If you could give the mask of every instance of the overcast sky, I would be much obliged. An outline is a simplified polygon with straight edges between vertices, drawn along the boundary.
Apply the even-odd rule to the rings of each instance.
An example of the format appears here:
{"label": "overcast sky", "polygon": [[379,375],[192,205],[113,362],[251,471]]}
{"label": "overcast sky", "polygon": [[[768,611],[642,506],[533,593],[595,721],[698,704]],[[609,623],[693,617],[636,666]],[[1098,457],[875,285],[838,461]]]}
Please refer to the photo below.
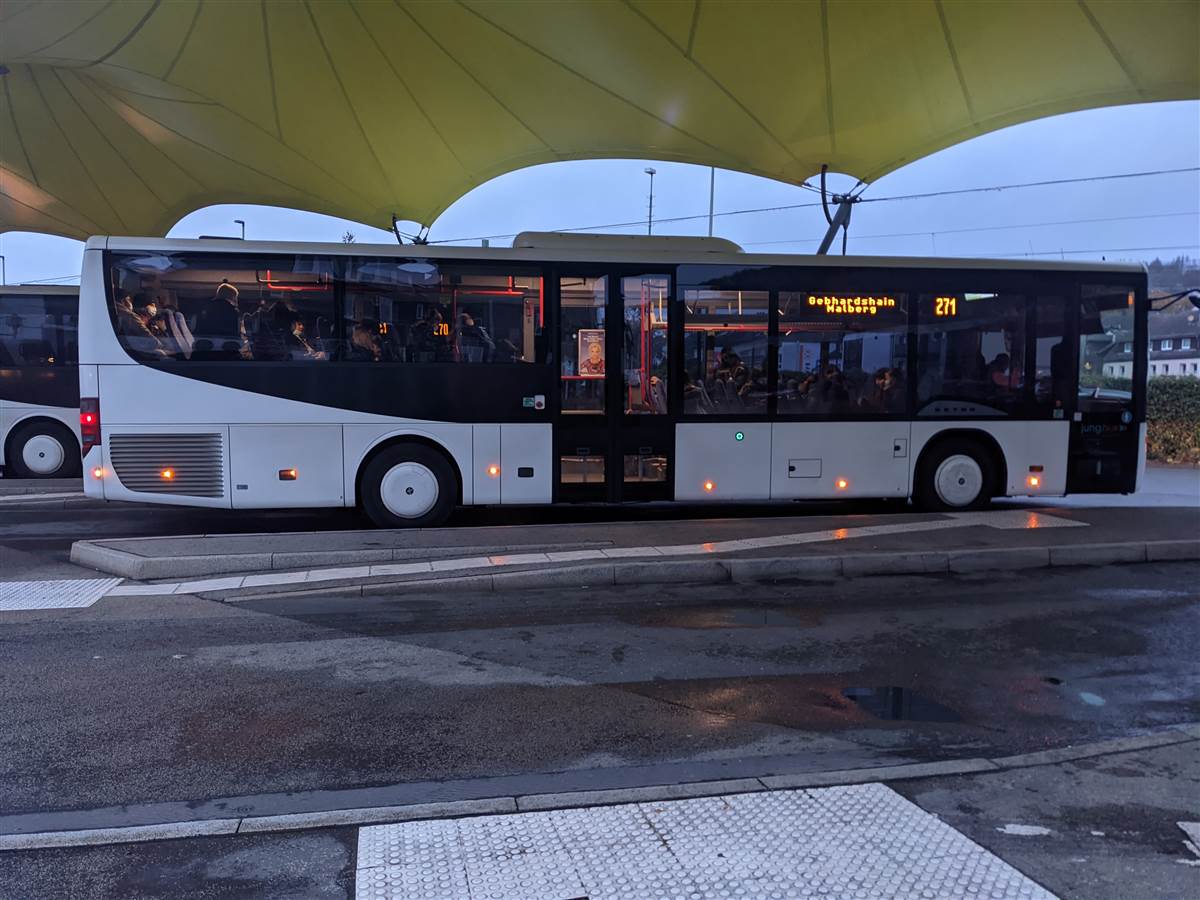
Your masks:
{"label": "overcast sky", "polygon": [[[1180,174],[914,200],[861,203],[854,210],[848,252],[852,254],[988,256],[1038,254],[1037,258],[1144,260],[1200,255],[1200,173]],[[869,186],[863,199],[957,189],[1200,166],[1200,103],[1189,101],[1108,108],[1043,119],[976,138],[911,164]],[[503,175],[461,198],[434,223],[429,236],[433,241],[646,220],[649,179],[642,169],[654,166],[654,219],[699,215],[697,220],[658,224],[654,233],[706,234],[710,170],[687,165],[637,160],[599,160],[550,164]],[[717,171],[714,234],[741,243],[748,251],[812,253],[826,229],[820,208],[723,216],[735,210],[813,203],[819,196],[800,188],[738,173]],[[248,240],[338,241],[347,229],[362,243],[395,243],[388,231],[320,215],[265,207],[222,205],[188,214],[170,231],[172,237],[239,233],[233,219],[246,219]],[[62,238],[11,232],[0,237],[9,283],[43,280],[77,281],[82,244]],[[847,189],[854,180],[837,177],[829,181],[833,188]],[[644,223],[610,230],[645,234]],[[493,246],[510,244],[511,237],[493,239]]]}

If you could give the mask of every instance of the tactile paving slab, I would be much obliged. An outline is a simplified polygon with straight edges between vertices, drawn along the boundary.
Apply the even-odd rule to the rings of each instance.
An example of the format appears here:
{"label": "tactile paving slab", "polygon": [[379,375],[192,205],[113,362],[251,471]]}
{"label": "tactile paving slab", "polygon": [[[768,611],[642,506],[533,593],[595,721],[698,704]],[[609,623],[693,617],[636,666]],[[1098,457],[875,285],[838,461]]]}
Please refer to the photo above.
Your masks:
{"label": "tactile paving slab", "polygon": [[0,611],[12,611],[88,607],[121,582],[120,578],[100,579],[88,579],[0,582]]}
{"label": "tactile paving slab", "polygon": [[391,900],[395,898],[454,898],[458,900],[606,900],[610,898],[882,898],[1053,898],[1047,891],[996,856],[882,784],[789,791],[363,827],[359,833],[356,900]]}

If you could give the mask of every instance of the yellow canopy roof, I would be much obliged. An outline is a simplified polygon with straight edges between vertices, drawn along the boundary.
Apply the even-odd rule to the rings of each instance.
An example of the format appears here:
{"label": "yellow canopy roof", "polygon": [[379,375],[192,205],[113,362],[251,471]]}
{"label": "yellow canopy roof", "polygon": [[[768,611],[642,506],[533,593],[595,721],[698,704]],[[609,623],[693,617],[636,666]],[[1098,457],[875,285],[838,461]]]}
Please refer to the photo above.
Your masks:
{"label": "yellow canopy roof", "polygon": [[[427,223],[474,186],[513,169],[563,159],[619,157],[686,161],[800,183],[822,166],[870,181],[923,155],[975,135],[1033,118],[1102,105],[1200,97],[1200,4],[1193,0],[1067,0],[1040,3],[979,0],[815,0],[807,2],[692,0],[441,2],[343,0],[5,0],[0,15],[0,230],[27,229],[80,237],[95,233],[163,234],[188,211],[219,202],[259,203],[317,211],[386,227],[392,215]],[[1114,135],[1114,140],[1141,141],[1163,136]]]}

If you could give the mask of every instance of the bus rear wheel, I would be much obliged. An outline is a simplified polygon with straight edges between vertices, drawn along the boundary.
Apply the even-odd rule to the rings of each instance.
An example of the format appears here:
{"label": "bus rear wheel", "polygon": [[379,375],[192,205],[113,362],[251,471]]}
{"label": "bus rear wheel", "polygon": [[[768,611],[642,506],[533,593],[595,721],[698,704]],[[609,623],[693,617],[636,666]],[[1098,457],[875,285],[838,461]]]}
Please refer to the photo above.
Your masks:
{"label": "bus rear wheel", "polygon": [[14,476],[26,478],[65,478],[79,476],[81,469],[79,445],[71,431],[58,422],[42,420],[19,425],[13,432],[8,447],[8,464]]}
{"label": "bus rear wheel", "polygon": [[454,507],[457,494],[457,482],[451,465],[444,455],[429,447],[417,444],[399,444],[383,450],[367,464],[360,483],[362,507],[372,522],[382,528],[436,527],[447,520]]}
{"label": "bus rear wheel", "polygon": [[988,505],[993,495],[996,478],[995,466],[986,450],[977,442],[964,439],[955,439],[941,442],[924,455],[918,468],[915,494],[918,504],[924,509],[936,511],[957,511],[981,509]]}

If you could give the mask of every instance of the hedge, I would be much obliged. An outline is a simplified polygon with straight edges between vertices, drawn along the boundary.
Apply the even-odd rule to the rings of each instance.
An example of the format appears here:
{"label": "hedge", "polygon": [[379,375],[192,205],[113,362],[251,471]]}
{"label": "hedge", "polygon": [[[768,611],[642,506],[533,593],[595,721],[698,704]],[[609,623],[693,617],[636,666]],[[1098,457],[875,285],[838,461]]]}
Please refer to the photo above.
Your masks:
{"label": "hedge", "polygon": [[1181,376],[1162,376],[1149,379],[1147,398],[1147,458],[1172,463],[1200,464],[1200,379]]}

